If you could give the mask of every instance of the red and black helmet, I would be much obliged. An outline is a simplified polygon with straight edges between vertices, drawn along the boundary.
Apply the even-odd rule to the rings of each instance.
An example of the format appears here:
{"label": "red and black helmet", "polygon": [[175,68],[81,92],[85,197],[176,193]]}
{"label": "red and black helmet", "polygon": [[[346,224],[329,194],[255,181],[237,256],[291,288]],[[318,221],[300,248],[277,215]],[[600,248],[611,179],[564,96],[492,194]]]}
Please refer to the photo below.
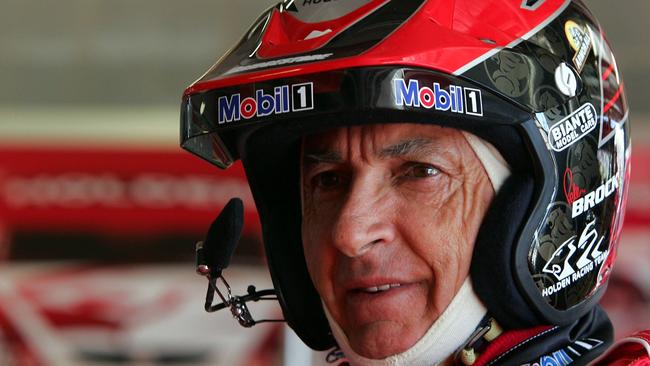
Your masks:
{"label": "red and black helmet", "polygon": [[493,317],[508,329],[544,324],[568,324],[588,312],[601,297],[611,270],[622,225],[629,174],[630,141],[627,104],[615,58],[598,23],[580,0],[286,0],[269,9],[257,20],[239,43],[184,93],[181,117],[181,146],[223,169],[241,158],[260,215],[268,265],[287,322],[309,347],[323,350],[334,344],[319,298],[308,275],[301,244],[301,211],[299,177],[300,136],[341,126],[403,122],[441,125],[468,131],[492,143],[509,163],[512,173],[493,200],[480,229],[472,260],[471,274],[475,290]]}

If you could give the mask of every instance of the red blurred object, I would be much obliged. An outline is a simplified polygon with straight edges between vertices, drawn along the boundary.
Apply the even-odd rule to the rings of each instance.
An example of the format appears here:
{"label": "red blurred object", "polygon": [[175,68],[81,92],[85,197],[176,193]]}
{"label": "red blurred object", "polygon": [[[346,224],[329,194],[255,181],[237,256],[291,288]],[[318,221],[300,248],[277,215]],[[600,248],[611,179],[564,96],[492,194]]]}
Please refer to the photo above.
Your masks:
{"label": "red blurred object", "polygon": [[2,343],[2,354],[0,359],[15,365],[24,366],[37,366],[42,364],[42,360],[39,360],[37,353],[33,346],[23,336],[21,332],[7,316],[4,309],[0,308],[0,328],[2,331],[2,336],[0,340]]}
{"label": "red blurred object", "polygon": [[594,366],[650,366],[650,330],[645,330],[625,338],[620,341],[601,359]]}
{"label": "red blurred object", "polygon": [[631,182],[626,210],[625,223],[625,230],[631,227],[640,228],[646,228],[650,227],[650,170],[644,168],[650,158],[650,148],[642,146],[640,147],[635,145],[632,150],[631,165]]}
{"label": "red blurred object", "polygon": [[107,235],[198,234],[202,236],[212,220],[232,196],[242,197],[245,207],[245,233],[252,234],[259,232],[259,222],[241,164],[227,171],[221,171],[181,150],[100,148],[5,148],[0,148],[0,220],[9,234],[16,231],[39,232],[77,232]]}

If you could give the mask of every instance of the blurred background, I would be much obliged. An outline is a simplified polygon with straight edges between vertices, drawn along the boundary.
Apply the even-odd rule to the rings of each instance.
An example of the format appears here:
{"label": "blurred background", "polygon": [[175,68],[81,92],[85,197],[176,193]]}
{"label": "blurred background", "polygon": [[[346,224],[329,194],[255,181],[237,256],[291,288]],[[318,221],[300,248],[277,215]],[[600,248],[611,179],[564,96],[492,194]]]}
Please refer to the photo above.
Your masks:
{"label": "blurred background", "polygon": [[[194,243],[202,238],[208,225],[231,196],[244,197],[247,214],[243,240],[228,278],[233,290],[243,293],[250,282],[263,289],[271,284],[262,261],[257,217],[240,166],[223,173],[178,148],[178,121],[181,92],[235,42],[262,11],[276,1],[171,0],[62,0],[54,2],[27,0],[0,0],[0,269],[0,365],[281,365],[285,346],[295,341],[279,326],[261,325],[245,331],[225,312],[210,315],[202,312],[206,281],[194,274]],[[650,1],[635,1],[616,3],[606,0],[586,0],[606,30],[626,81],[633,133],[633,170],[627,216],[616,269],[603,304],[615,321],[618,337],[650,323],[650,172],[644,167],[650,161],[649,44],[648,32],[642,26],[650,12]],[[274,304],[260,304],[253,307],[255,317],[279,317],[279,309]]]}

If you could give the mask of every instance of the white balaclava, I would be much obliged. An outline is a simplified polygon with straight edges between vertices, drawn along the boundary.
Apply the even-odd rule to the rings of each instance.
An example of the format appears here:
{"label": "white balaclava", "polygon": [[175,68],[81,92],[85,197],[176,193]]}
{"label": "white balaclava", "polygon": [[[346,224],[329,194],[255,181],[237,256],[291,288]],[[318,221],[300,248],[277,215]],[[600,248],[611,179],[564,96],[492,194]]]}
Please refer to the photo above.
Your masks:
{"label": "white balaclava", "polygon": [[[474,291],[469,275],[446,309],[432,325],[422,338],[406,351],[383,359],[369,359],[359,355],[351,349],[347,336],[332,317],[324,305],[323,307],[334,336],[339,346],[352,366],[429,366],[442,365],[467,341],[486,314],[487,310]],[[468,132],[462,131],[465,138],[483,165],[495,192],[499,190],[510,173],[508,165],[502,156],[492,144]]]}

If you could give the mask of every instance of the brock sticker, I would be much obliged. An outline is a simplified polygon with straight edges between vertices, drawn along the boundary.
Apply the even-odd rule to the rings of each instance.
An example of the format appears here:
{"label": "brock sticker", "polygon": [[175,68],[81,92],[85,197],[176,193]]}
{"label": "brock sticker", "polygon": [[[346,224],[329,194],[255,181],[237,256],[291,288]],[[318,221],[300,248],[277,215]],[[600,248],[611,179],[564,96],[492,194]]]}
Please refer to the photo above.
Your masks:
{"label": "brock sticker", "polygon": [[618,173],[615,176],[609,179],[595,190],[588,193],[584,196],[573,199],[570,203],[568,198],[567,201],[572,206],[572,218],[576,218],[585,212],[601,203],[615,192],[619,187],[619,183],[620,181]]}
{"label": "brock sticker", "polygon": [[590,103],[586,103],[568,116],[552,126],[549,131],[549,142],[553,150],[559,152],[564,150],[579,140],[594,129],[597,124],[597,115],[595,107]]}
{"label": "brock sticker", "polygon": [[556,282],[552,285],[542,289],[542,296],[547,297],[569,286],[582,278],[582,277],[595,270],[608,258],[609,250],[601,250],[601,246],[605,237],[598,234],[595,228],[596,221],[594,218],[584,229],[579,237],[573,236],[560,245],[543,268],[542,272],[551,275]]}

